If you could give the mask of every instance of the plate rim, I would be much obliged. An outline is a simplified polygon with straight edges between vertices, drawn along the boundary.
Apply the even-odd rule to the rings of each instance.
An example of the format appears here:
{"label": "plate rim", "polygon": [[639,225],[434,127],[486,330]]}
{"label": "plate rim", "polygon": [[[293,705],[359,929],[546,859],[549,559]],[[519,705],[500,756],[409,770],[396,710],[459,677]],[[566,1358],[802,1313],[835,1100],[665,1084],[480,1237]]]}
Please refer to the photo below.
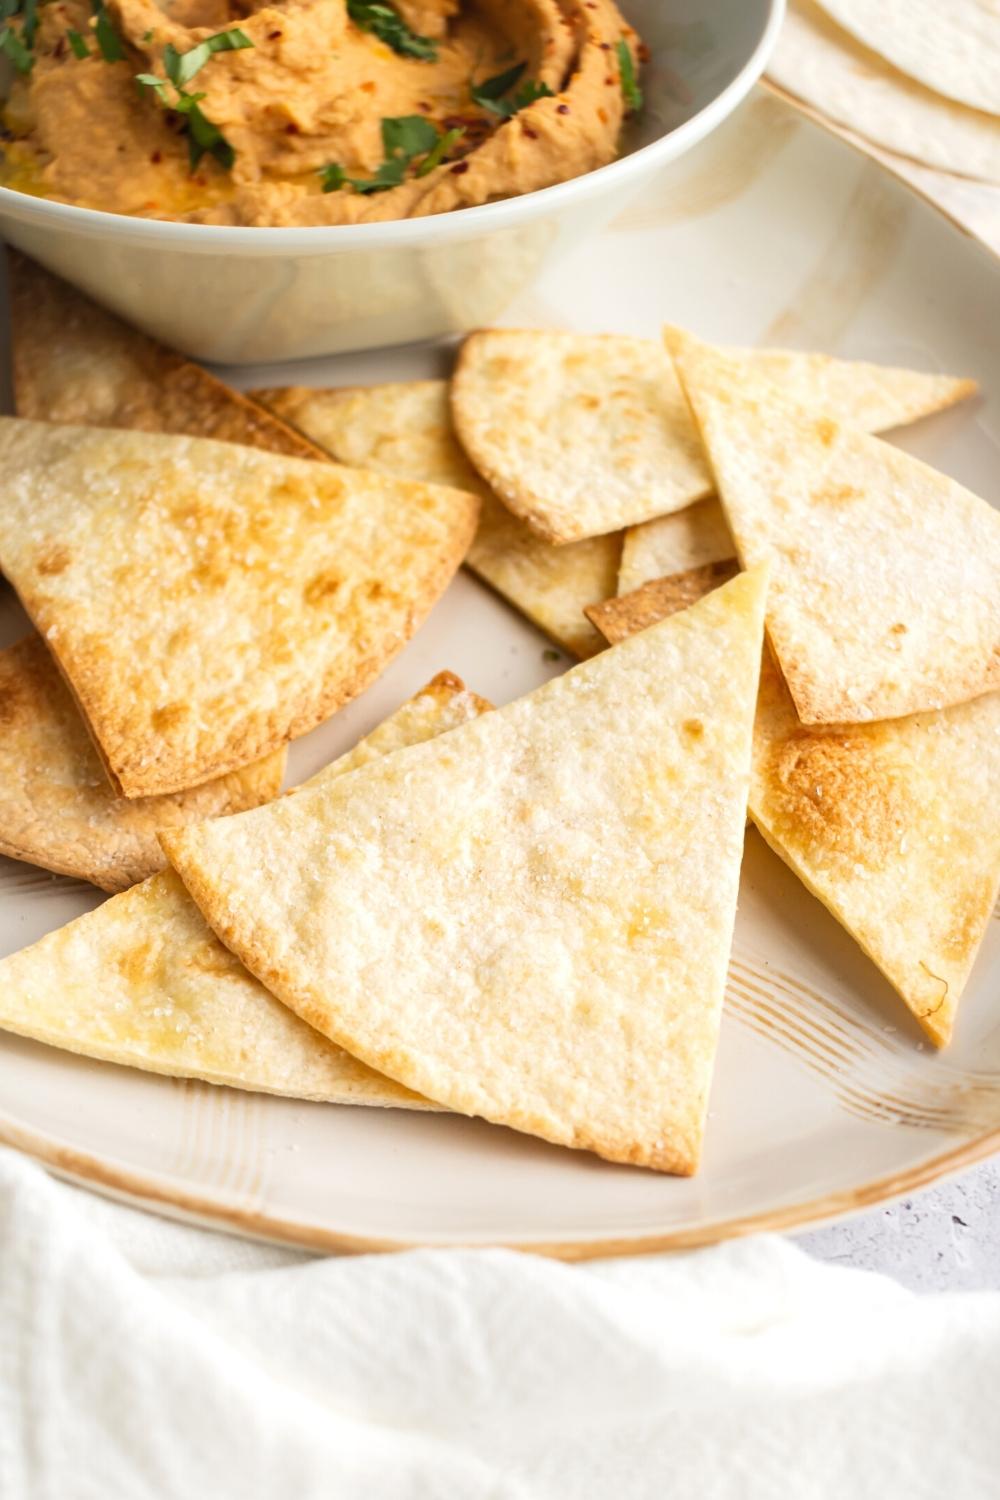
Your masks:
{"label": "plate rim", "polygon": [[[568,1262],[697,1249],[758,1233],[783,1233],[833,1222],[926,1188],[1000,1153],[1000,1126],[928,1157],[906,1169],[876,1177],[854,1187],[741,1216],[714,1219],[697,1226],[649,1233],[554,1240],[489,1237],[484,1239],[383,1237],[335,1229],[239,1205],[171,1184],[167,1178],[122,1166],[29,1127],[0,1111],[0,1145],[20,1151],[54,1175],[130,1205],[201,1227],[321,1254],[381,1254],[420,1249],[508,1249]],[[994,263],[1000,263],[1000,252],[892,165],[766,77],[761,77],[755,87],[795,113],[800,121],[827,134],[882,173],[961,234]]]}
{"label": "plate rim", "polygon": [[903,1197],[974,1165],[1000,1150],[1000,1126],[906,1169],[816,1198],[729,1219],[718,1219],[695,1227],[642,1235],[555,1240],[506,1238],[390,1238],[331,1229],[202,1196],[188,1189],[171,1188],[165,1180],[122,1167],[14,1122],[0,1114],[0,1144],[20,1150],[53,1173],[139,1207],[227,1232],[322,1254],[381,1254],[420,1249],[507,1249],[567,1262],[697,1249],[758,1233],[781,1233],[818,1226]]}

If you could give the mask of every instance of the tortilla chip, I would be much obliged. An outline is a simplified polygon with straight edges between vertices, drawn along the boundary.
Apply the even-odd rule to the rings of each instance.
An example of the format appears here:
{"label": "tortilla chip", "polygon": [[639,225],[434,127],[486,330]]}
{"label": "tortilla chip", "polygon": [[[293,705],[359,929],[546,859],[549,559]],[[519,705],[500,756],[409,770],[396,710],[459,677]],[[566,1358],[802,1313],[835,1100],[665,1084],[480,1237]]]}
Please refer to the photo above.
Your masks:
{"label": "tortilla chip", "polygon": [[[894,986],[935,1045],[946,1045],[952,1033],[957,1007],[1000,891],[1000,694],[994,693],[939,712],[862,725],[806,727],[800,722],[780,674],[765,651],[754,734],[754,759],[749,801],[750,817],[770,846],[833,915]],[[664,582],[690,597],[698,585],[713,587],[708,566],[673,580],[661,580],[603,607],[599,623],[612,645],[649,625],[655,616],[629,605]]]}
{"label": "tortilla chip", "polygon": [[114,795],[86,728],[53,661],[39,637],[32,634],[0,654],[0,854],[89,881],[109,892],[122,891],[167,866],[156,835],[157,829],[245,810],[277,796],[284,772],[286,749],[280,748],[265,759],[183,793],[131,801]]}
{"label": "tortilla chip", "polygon": [[943,1046],[951,1036],[959,1000],[1000,891],[1000,694],[994,693],[940,712],[863,725],[804,728],[777,669],[765,660],[755,732],[750,817],[771,846],[833,914],[892,983],[934,1044]]}
{"label": "tortilla chip", "polygon": [[621,1161],[687,1174],[697,1166],[717,1037],[739,878],[753,711],[762,639],[764,576],[742,576],[697,606],[434,744],[406,751],[350,778],[257,811],[165,834],[166,851],[213,928],[270,989],[305,1019],[379,1070],[449,1107]]}
{"label": "tortilla chip", "polygon": [[619,595],[630,594],[647,582],[731,558],[735,555],[735,547],[720,503],[714,495],[680,511],[628,529],[624,536],[617,591]]}
{"label": "tortilla chip", "polygon": [[963,702],[1000,685],[1000,512],[910,455],[824,415],[789,402],[771,382],[750,377],[747,366],[675,330],[671,346],[710,457],[740,560],[748,568],[769,562],[773,569],[768,604],[768,633],[802,721],[841,723],[893,718]]}
{"label": "tortilla chip", "polygon": [[410,637],[462,560],[474,530],[479,501],[471,494],[195,438],[41,424],[0,418],[0,473],[5,501],[0,516],[0,564],[54,654],[82,709],[116,789],[133,798],[184,790],[256,760],[311,728],[365,688]]}
{"label": "tortilla chip", "polygon": [[[500,329],[473,334],[464,344],[451,387],[456,431],[470,458],[507,507],[547,542],[564,543],[604,534],[682,509],[710,493],[713,482],[684,396],[670,362],[654,342],[625,336]],[[834,416],[844,416],[872,430],[909,422],[974,392],[975,382],[834,359],[828,355],[742,350],[739,356]]]}
{"label": "tortilla chip", "polygon": [[735,559],[730,558],[662,578],[655,578],[630,594],[613,598],[587,609],[587,616],[611,644],[615,644],[671,615],[689,607],[713,590],[732,579],[739,570]]}
{"label": "tortilla chip", "polygon": [[[431,1109],[436,1106],[374,1072],[308,1027],[258,983],[210,931],[173,870],[166,870],[0,963],[0,1027],[42,1042],[105,1061],[252,1090],[333,1102]],[[450,674],[442,674],[350,753],[322,770],[307,786],[325,785],[375,758],[456,727],[489,708]]]}
{"label": "tortilla chip", "polygon": [[8,250],[12,356],[16,412],[19,416],[42,421],[176,433],[240,443],[291,456],[322,459],[327,456],[285,424],[195,364],[136,331],[22,254]]}
{"label": "tortilla chip", "polygon": [[362,388],[315,390],[299,387],[254,391],[254,398],[302,431],[339,462],[427,482],[446,484],[480,494],[482,505],[478,529],[465,564],[573,656],[584,659],[603,647],[600,637],[583,615],[584,608],[613,592],[621,542],[619,536],[598,537],[558,549],[540,540],[499,502],[465,457],[453,433],[446,381],[421,381]]}

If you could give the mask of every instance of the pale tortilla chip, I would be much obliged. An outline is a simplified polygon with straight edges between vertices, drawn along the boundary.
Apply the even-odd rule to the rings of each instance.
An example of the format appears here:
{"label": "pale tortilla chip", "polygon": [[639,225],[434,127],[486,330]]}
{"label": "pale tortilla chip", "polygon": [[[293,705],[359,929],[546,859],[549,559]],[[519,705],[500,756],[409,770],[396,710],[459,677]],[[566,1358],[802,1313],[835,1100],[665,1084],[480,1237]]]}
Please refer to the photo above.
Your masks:
{"label": "pale tortilla chip", "polygon": [[[776,48],[768,63],[768,76],[793,95],[816,107],[822,114],[875,143],[914,160],[967,177],[1000,183],[1000,120],[994,115],[967,108],[909,78],[833,23],[813,0],[791,0]],[[868,6],[877,15],[883,0]],[[937,7],[943,15],[950,7],[943,3]]]}
{"label": "pale tortilla chip", "polygon": [[285,749],[219,779],[175,795],[131,800],[115,796],[86,728],[52,658],[37,635],[33,634],[0,653],[0,854],[89,881],[109,892],[122,891],[167,866],[156,834],[161,828],[245,810],[277,796],[285,769]]}
{"label": "pale tortilla chip", "polygon": [[[711,493],[712,480],[686,401],[670,362],[654,342],[631,337],[498,328],[471,335],[463,347],[452,384],[452,406],[458,436],[473,462],[508,508],[544,539],[553,543],[575,542],[678,511]],[[955,402],[976,390],[972,381],[835,359],[824,354],[747,350],[738,354],[807,401],[873,430],[908,422]]]}
{"label": "pale tortilla chip", "polygon": [[131,797],[183,790],[256,760],[320,722],[366,686],[403,645],[448,583],[471,541],[479,500],[466,492],[404,482],[378,475],[197,438],[43,424],[0,418],[0,564],[74,691],[116,788]]}
{"label": "pale tortilla chip", "polygon": [[951,1036],[958,1004],[1000,890],[1000,694],[994,693],[940,712],[863,725],[805,728],[798,719],[779,672],[765,660],[755,732],[750,817],[771,846],[833,914],[892,983],[935,1045],[945,1045]]}
{"label": "pale tortilla chip", "polygon": [[[333,1102],[431,1109],[436,1106],[374,1072],[310,1028],[270,994],[217,939],[171,869],[136,886],[0,963],[0,1028],[104,1061],[251,1090]],[[490,707],[449,674],[442,674],[352,751],[313,777],[308,786],[328,784],[379,756],[457,727]]]}
{"label": "pale tortilla chip", "polygon": [[1000,115],[1000,9],[995,0],[937,0],[879,0],[874,6],[870,0],[821,0],[822,7],[836,22],[895,67],[934,91],[976,109]]}
{"label": "pale tortilla chip", "polygon": [[194,363],[141,334],[26,257],[8,249],[12,358],[16,412],[19,416],[42,421],[176,433],[246,444],[290,456],[325,459],[325,455],[305,438]]}
{"label": "pale tortilla chip", "polygon": [[[946,1045],[952,1033],[957,1007],[1000,890],[1000,694],[993,693],[943,711],[863,725],[806,727],[800,722],[781,676],[765,651],[754,734],[754,761],[749,800],[750,817],[768,843],[834,916],[894,986],[935,1045]],[[611,601],[593,616],[612,645],[655,621],[654,599],[665,616],[678,602],[715,587],[710,566],[646,586],[631,596]],[[673,595],[652,593],[662,584],[673,584]]]}
{"label": "pale tortilla chip", "polygon": [[584,608],[613,592],[621,542],[619,536],[598,537],[558,549],[540,540],[499,502],[462,453],[452,427],[446,381],[421,381],[362,388],[316,390],[300,387],[254,391],[253,398],[301,430],[341,463],[375,469],[402,477],[473,490],[482,500],[479,525],[465,564],[572,655],[584,660],[602,647],[600,637],[583,615]]}
{"label": "pale tortilla chip", "polygon": [[617,592],[623,596],[633,592],[647,582],[725,560],[735,555],[735,547],[720,503],[714,495],[669,516],[665,516],[626,530],[624,537]]}
{"label": "pale tortilla chip", "polygon": [[802,721],[843,723],[892,718],[960,703],[1000,685],[1000,513],[953,481],[904,452],[818,412],[790,403],[769,380],[751,378],[745,365],[676,330],[670,342],[708,452],[731,531],[743,566],[772,565],[767,631]]}
{"label": "pale tortilla chip", "polygon": [[729,581],[738,573],[738,563],[731,558],[650,581],[628,595],[612,598],[597,606],[587,607],[587,616],[611,644],[615,644],[671,615],[688,608],[714,589]]}
{"label": "pale tortilla chip", "polygon": [[270,989],[309,1022],[379,1070],[451,1108],[619,1160],[687,1174],[697,1166],[720,1017],[741,860],[753,710],[760,661],[765,580],[759,572],[741,577],[700,604],[434,744],[403,752],[350,778],[249,813],[165,835],[167,853],[215,930]]}

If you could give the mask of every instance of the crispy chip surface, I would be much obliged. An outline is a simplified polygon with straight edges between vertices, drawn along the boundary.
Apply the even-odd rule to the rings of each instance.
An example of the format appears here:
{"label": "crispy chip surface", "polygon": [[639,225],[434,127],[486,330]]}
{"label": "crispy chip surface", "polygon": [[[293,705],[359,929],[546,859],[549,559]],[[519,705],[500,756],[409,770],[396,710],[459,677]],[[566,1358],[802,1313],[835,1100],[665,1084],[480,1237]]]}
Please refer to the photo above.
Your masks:
{"label": "crispy chip surface", "polygon": [[91,728],[115,787],[130,797],[181,791],[251,762],[312,727],[363,689],[406,642],[458,567],[474,532],[479,500],[468,493],[197,438],[35,423],[0,419],[0,473],[5,497],[0,519],[0,563],[53,653]]}
{"label": "crispy chip surface", "polygon": [[[756,719],[749,809],[752,820],[768,843],[884,973],[936,1046],[946,1045],[952,1033],[958,1006],[1000,889],[1000,694],[993,693],[939,712],[867,724],[806,726],[800,721],[780,673],[765,650]],[[675,578],[658,580],[593,612],[609,642],[619,642],[717,584],[708,565]]]}
{"label": "crispy chip surface", "polygon": [[601,637],[583,614],[585,606],[599,601],[613,591],[621,543],[620,536],[597,537],[558,549],[541,540],[502,505],[470,464],[454,436],[445,381],[420,381],[361,388],[322,390],[295,387],[254,392],[254,398],[306,434],[341,463],[370,468],[409,478],[474,490],[481,498],[480,521],[465,563],[556,642],[581,660],[601,649]]}
{"label": "crispy chip surface", "polygon": [[240,811],[274,798],[279,790],[286,760],[284,747],[259,761],[179,794],[127,800],[115,794],[70,693],[40,638],[33,634],[0,653],[0,853],[61,873],[87,880],[109,892],[122,891],[167,866],[157,836],[157,829]]}
{"label": "crispy chip surface", "polygon": [[[711,475],[682,390],[670,362],[656,343],[638,338],[532,330],[495,329],[474,334],[464,343],[452,385],[452,404],[457,432],[466,452],[506,506],[546,541],[564,543],[605,534],[680,510],[707,495],[712,487]],[[975,382],[836,359],[820,353],[738,351],[751,367],[832,416],[848,418],[866,429],[877,430],[915,419],[972,393]]]}
{"label": "crispy chip surface", "polygon": [[[433,1105],[374,1072],[307,1026],[268,992],[213,935],[174,872],[167,869],[0,963],[0,1028],[102,1060],[254,1090],[336,1102],[433,1109]],[[322,770],[308,785],[329,783],[378,757],[456,727],[489,708],[450,674],[442,674],[344,757]]]}
{"label": "crispy chip surface", "polygon": [[702,603],[443,739],[361,770],[351,780],[300,794],[259,811],[165,835],[167,852],[214,929],[262,981],[305,1019],[379,1070],[452,1108],[619,1160],[682,1173],[696,1169],[716,1044],[741,862],[753,712],[762,638],[764,575],[743,575]]}
{"label": "crispy chip surface", "polygon": [[768,634],[803,722],[863,722],[941,708],[1000,686],[1000,513],[954,481],[902,451],[818,412],[789,402],[769,380],[750,378],[745,365],[676,330],[671,337],[675,360],[699,424],[740,559],[746,567],[769,563],[773,569],[768,605]]}
{"label": "crispy chip surface", "polygon": [[185,434],[245,444],[304,458],[324,458],[323,454],[298,433],[193,362],[141,334],[20,253],[8,250],[12,355],[16,411],[19,416],[35,420]]}

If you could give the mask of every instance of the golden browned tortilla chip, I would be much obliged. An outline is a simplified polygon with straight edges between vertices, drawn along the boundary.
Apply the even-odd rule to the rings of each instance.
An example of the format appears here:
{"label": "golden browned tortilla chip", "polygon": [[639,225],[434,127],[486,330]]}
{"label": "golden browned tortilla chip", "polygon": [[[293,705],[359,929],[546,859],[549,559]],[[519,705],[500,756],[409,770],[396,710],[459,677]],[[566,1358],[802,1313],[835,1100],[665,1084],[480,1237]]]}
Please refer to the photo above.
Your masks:
{"label": "golden browned tortilla chip", "polygon": [[628,529],[624,535],[617,591],[619,595],[629,594],[647,582],[734,557],[735,548],[721,505],[714,495],[680,511]]}
{"label": "golden browned tortilla chip", "polygon": [[[772,848],[837,919],[894,986],[935,1045],[947,1044],[953,1029],[957,1007],[1000,890],[1000,698],[998,692],[941,711],[875,723],[806,727],[799,719],[781,675],[765,651],[754,734],[754,757],[749,802],[750,817]],[[598,623],[612,644],[649,625],[656,614],[627,607],[658,586],[654,584],[604,606]],[[664,613],[699,587],[714,588],[708,567],[678,577],[672,598],[659,596]]]}
{"label": "golden browned tortilla chip", "polygon": [[[436,1107],[396,1083],[378,1075],[307,1026],[254,979],[211,932],[174,872],[164,871],[0,963],[0,1027],[87,1056],[157,1072],[296,1097],[345,1103],[423,1108]],[[383,755],[456,727],[490,707],[449,674],[442,674],[351,752],[319,773],[308,786],[324,785]]]}
{"label": "golden browned tortilla chip", "polygon": [[744,574],[696,606],[433,744],[405,751],[349,778],[250,813],[166,834],[167,853],[214,929],[270,989],[311,1024],[381,1071],[449,1107],[617,1160],[688,1174],[699,1157],[735,911],[762,632],[765,578]]}
{"label": "golden browned tortilla chip", "polygon": [[[508,507],[547,542],[564,543],[604,534],[682,509],[711,492],[712,480],[684,395],[669,359],[657,344],[640,338],[533,330],[496,329],[472,334],[463,347],[452,385],[452,403],[457,433],[471,460]],[[976,390],[972,381],[835,359],[823,354],[757,350],[738,352],[748,365],[827,413],[873,431],[906,422],[948,405]]]}
{"label": "golden browned tortilla chip", "polygon": [[0,418],[0,563],[74,691],[115,786],[129,797],[181,791],[255,760],[310,729],[363,689],[399,650],[442,592],[465,554],[477,520],[478,500],[472,494],[196,438],[45,424]]}
{"label": "golden browned tortilla chip", "polygon": [[937,712],[864,725],[806,727],[801,724],[779,672],[765,660],[755,731],[750,810],[752,819],[770,845],[835,916],[891,982],[935,1045],[949,1041],[959,1001],[1000,889],[1000,694],[995,693]]}
{"label": "golden browned tortilla chip", "polygon": [[307,439],[191,361],[136,331],[28,258],[8,250],[13,378],[17,415],[35,420],[185,434],[234,442],[303,458],[325,458]]}
{"label": "golden browned tortilla chip", "polygon": [[620,536],[598,537],[558,549],[540,540],[498,501],[468,461],[453,435],[446,381],[420,381],[363,388],[316,390],[300,387],[254,391],[254,398],[307,435],[341,463],[380,470],[406,478],[450,485],[479,493],[482,502],[478,529],[465,561],[468,566],[561,646],[582,660],[601,648],[601,638],[584,616],[584,606],[599,601],[613,591],[620,550]]}
{"label": "golden browned tortilla chip", "polygon": [[586,609],[587,616],[609,641],[614,644],[681,610],[686,609],[717,587],[733,578],[739,569],[735,559],[727,559],[666,577],[653,579],[628,595],[616,597]]}
{"label": "golden browned tortilla chip", "polygon": [[670,344],[706,446],[740,560],[747,567],[768,563],[773,569],[768,604],[768,634],[803,722],[864,722],[946,707],[1000,686],[1000,513],[954,481],[907,454],[822,413],[788,401],[769,380],[755,378],[745,365],[675,330]]}
{"label": "golden browned tortilla chip", "polygon": [[255,763],[179,794],[130,800],[115,796],[81,717],[53,661],[39,637],[35,634],[0,652],[0,853],[89,881],[111,892],[121,891],[164,868],[167,862],[156,836],[158,828],[238,812],[277,796],[284,770],[284,747]]}

